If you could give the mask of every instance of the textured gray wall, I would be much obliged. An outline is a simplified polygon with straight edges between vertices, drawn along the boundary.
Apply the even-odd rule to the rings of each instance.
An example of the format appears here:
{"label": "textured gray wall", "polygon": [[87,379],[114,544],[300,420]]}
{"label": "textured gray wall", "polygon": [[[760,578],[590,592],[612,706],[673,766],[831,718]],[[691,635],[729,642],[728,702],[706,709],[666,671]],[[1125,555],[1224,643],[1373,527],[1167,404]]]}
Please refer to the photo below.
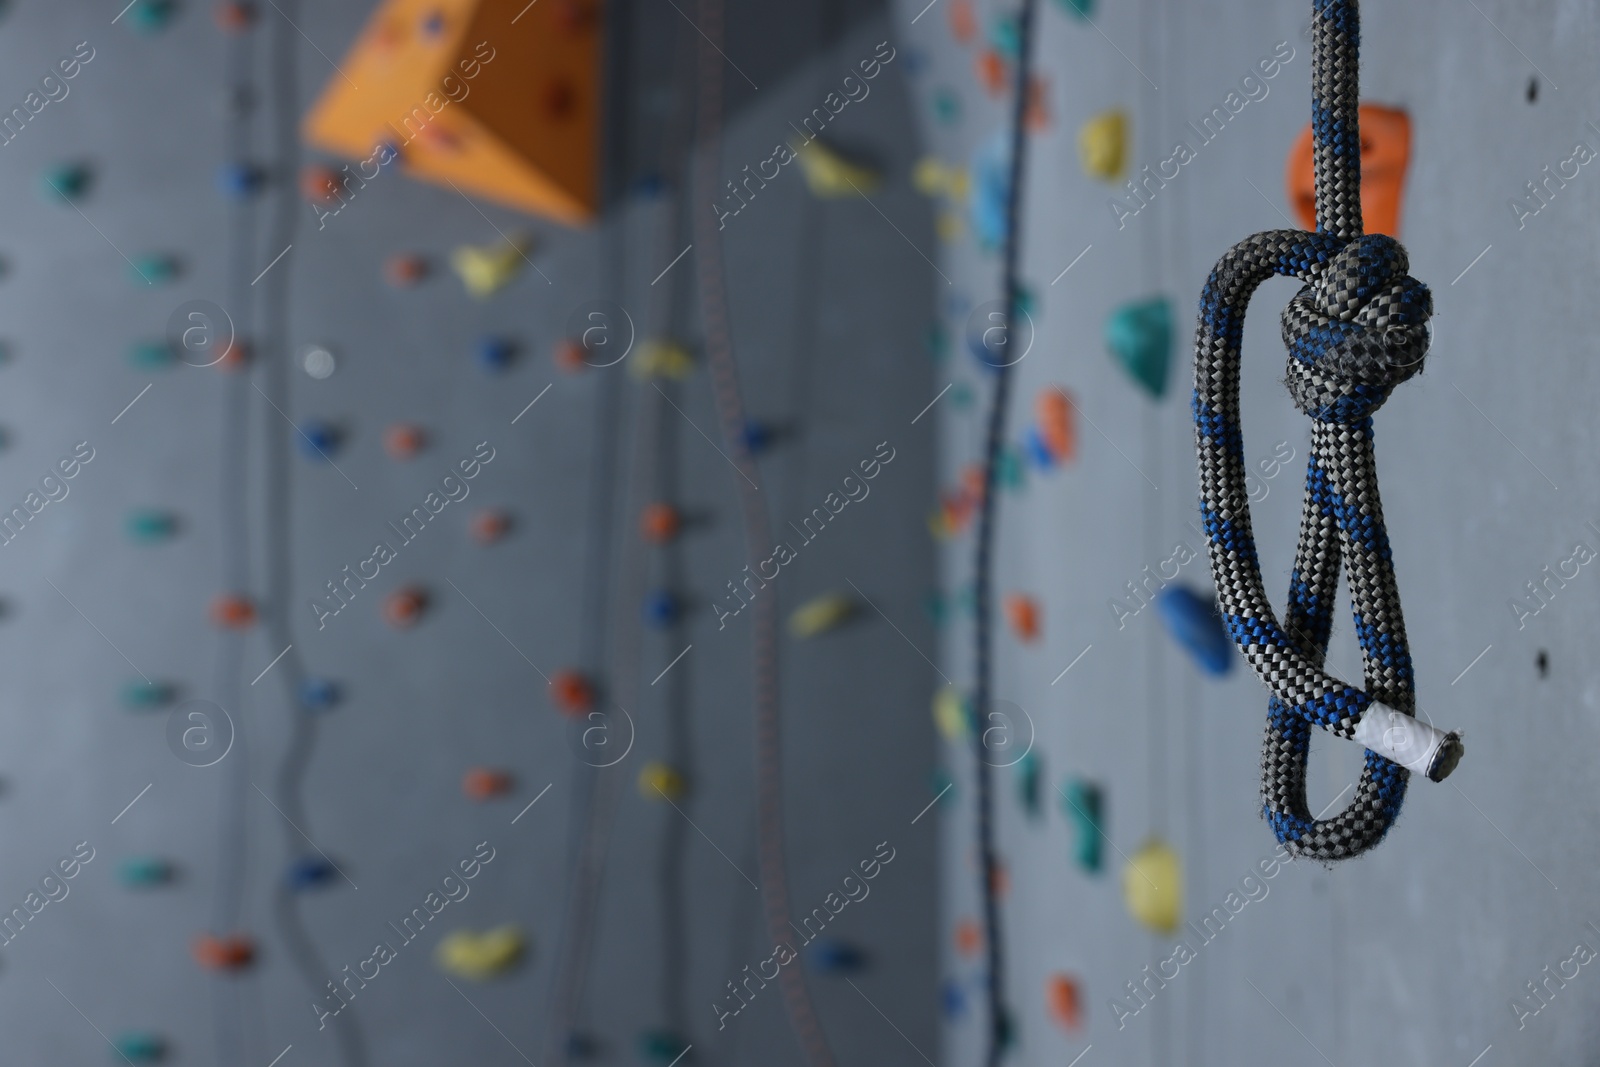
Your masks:
{"label": "textured gray wall", "polygon": [[[221,458],[231,377],[215,371],[134,369],[123,354],[191,296],[229,303],[229,210],[212,186],[225,149],[225,46],[203,4],[187,4],[163,34],[135,35],[111,4],[19,2],[0,24],[7,107],[80,40],[97,50],[63,101],[49,105],[0,156],[0,185],[10,209],[0,310],[14,358],[4,369],[4,499],[17,499],[77,441],[90,441],[96,457],[0,557],[0,704],[13,736],[2,761],[0,900],[19,903],[51,864],[87,839],[96,857],[0,956],[0,1013],[11,1060],[48,1062],[111,1056],[96,1031],[154,1030],[170,1040],[172,1063],[218,1062],[219,1019],[228,1063],[339,1063],[273,921],[273,889],[290,854],[277,772],[290,739],[286,662],[250,686],[279,650],[259,627],[231,645],[208,627],[204,612],[224,573]],[[320,725],[297,823],[351,878],[301,900],[310,940],[331,976],[360,960],[480,840],[497,850],[471,889],[353,1001],[370,1064],[539,1062],[568,876],[570,803],[584,768],[572,726],[551,711],[540,675],[578,658],[599,373],[561,376],[548,356],[578,302],[605,295],[696,340],[692,254],[653,291],[650,284],[682,243],[659,238],[663,205],[631,202],[600,232],[566,233],[395,175],[376,180],[322,230],[299,203],[293,250],[260,285],[287,285],[286,337],[264,348],[252,380],[273,391],[268,367],[308,341],[331,345],[341,365],[325,382],[289,370],[285,414],[336,420],[349,432],[335,469],[305,462],[262,396],[243,391],[250,462],[242,480],[250,527],[238,549],[259,592],[273,523],[286,521],[293,594],[282,609],[306,670],[341,681],[348,698]],[[898,451],[865,500],[804,552],[771,589],[786,608],[854,581],[904,634],[870,611],[847,631],[783,650],[790,863],[795,908],[812,908],[885,839],[897,858],[831,929],[867,949],[873,964],[855,983],[813,978],[824,1023],[844,1062],[883,1062],[935,1044],[935,835],[930,818],[912,826],[932,759],[926,666],[909,644],[934,650],[920,602],[936,568],[922,516],[933,489],[933,419],[909,424],[934,391],[918,337],[932,311],[930,211],[904,179],[917,148],[901,72],[891,68],[870,100],[837,120],[840,140],[871,147],[894,178],[869,204],[813,201],[792,167],[725,234],[736,342],[751,412],[789,430],[763,464],[774,521],[798,520],[884,439]],[[695,1063],[800,1062],[773,990],[720,1033],[711,1005],[743,968],[769,956],[753,889],[729,866],[755,871],[748,630],[718,631],[707,604],[744,565],[729,466],[695,428],[717,433],[704,371],[684,383],[662,439],[685,506],[701,518],[682,542],[689,652],[658,688],[647,684],[681,649],[648,632],[635,670],[641,690],[581,1022],[602,1040],[607,1062],[631,1062],[641,1029],[672,1025],[693,1042]],[[723,153],[729,175],[761,158],[888,29],[875,11],[784,4],[782,12],[732,12],[726,49],[761,89],[727,75],[735,106]],[[248,77],[263,89],[249,154],[272,165],[269,42],[290,42],[301,113],[372,7],[352,1],[264,9]],[[694,31],[666,7],[633,23],[630,152],[638,170],[683,156],[661,131],[679,93],[691,92]],[[321,632],[304,603],[485,438],[497,452],[470,490]],[[168,753],[164,714],[131,714],[117,705],[131,663],[193,697],[226,702],[241,738],[221,764],[194,770]],[[532,936],[528,963],[502,980],[452,991],[429,957],[443,929],[519,922]],[[442,260],[456,244],[494,242],[497,228],[538,234],[532,269],[485,305],[469,300]],[[240,979],[212,980],[189,959],[189,939],[209,926],[229,872],[244,880],[241,926],[260,939],[260,963]],[[693,785],[679,815],[633,790],[636,768],[678,743]],[[69,158],[92,162],[97,178],[79,213],[39,197],[42,170]],[[413,632],[394,633],[378,618],[380,597],[407,581],[430,589],[433,609]],[[171,544],[139,548],[122,537],[124,513],[143,504],[173,509],[184,525]],[[151,249],[178,253],[186,270],[175,286],[147,292],[129,283],[123,259]],[[168,855],[181,873],[169,888],[130,893],[113,876],[124,855]],[[510,798],[478,807],[461,797],[460,775],[475,763],[511,768],[518,782]],[[410,248],[433,256],[441,271],[416,290],[392,291],[380,278],[385,255]],[[521,358],[502,378],[483,374],[470,354],[477,335],[500,331],[521,341]],[[401,418],[424,424],[431,444],[408,465],[383,455],[381,430]],[[466,519],[478,504],[509,508],[515,532],[490,549],[469,540]],[[252,214],[245,281],[272,260],[271,192]],[[645,388],[625,379],[617,449],[626,461]],[[268,449],[289,473],[288,511],[267,512]],[[624,241],[622,291],[603,277],[602,235]],[[632,538],[635,516],[618,514],[612,557]],[[264,322],[260,303],[231,310],[244,325]]]}
{"label": "textured gray wall", "polygon": [[[1398,392],[1376,419],[1385,504],[1418,675],[1418,706],[1438,724],[1465,732],[1468,756],[1446,785],[1413,781],[1402,818],[1379,851],[1331,869],[1295,864],[1120,1031],[1108,1001],[1173,949],[1124,912],[1116,852],[1099,878],[1078,871],[1058,794],[1044,822],[1028,823],[1002,775],[1000,840],[1012,887],[1005,909],[1010,997],[1018,1018],[1018,1063],[1092,1064],[1349,1063],[1468,1064],[1492,1045],[1481,1063],[1594,1063],[1600,983],[1587,965],[1520,1028],[1510,1000],[1600,936],[1594,856],[1596,683],[1586,651],[1598,622],[1588,567],[1521,629],[1507,602],[1581,543],[1597,549],[1592,407],[1597,397],[1588,306],[1600,185],[1587,167],[1521,230],[1506,201],[1582,141],[1597,148],[1595,64],[1600,9],[1592,3],[1372,3],[1364,4],[1363,98],[1408,110],[1415,135],[1400,237],[1436,298],[1435,343],[1427,372]],[[1184,857],[1187,919],[1209,912],[1276,843],[1259,816],[1257,760],[1266,696],[1245,669],[1220,682],[1200,676],[1145,610],[1120,632],[1105,602],[1192,535],[1196,493],[1188,409],[1193,311],[1207,272],[1228,247],[1252,232],[1285,226],[1284,161],[1309,116],[1309,4],[1100,3],[1094,29],[1044,2],[1036,51],[1055,124],[1032,143],[1023,276],[1040,296],[1038,348],[1020,367],[1013,426],[1030,417],[1033,392],[1051,382],[1071,387],[1098,430],[1080,424],[1080,461],[1003,499],[999,590],[1027,589],[1045,602],[1044,639],[1028,648],[1002,636],[996,694],[1030,711],[1051,787],[1082,773],[1106,787],[1110,840],[1125,853],[1158,832]],[[1270,591],[1281,599],[1292,557],[1307,426],[1283,393],[1277,317],[1294,286],[1280,280],[1260,291],[1245,339],[1245,454],[1253,462],[1286,440],[1298,458],[1253,513]],[[1075,133],[1088,117],[1116,105],[1132,115],[1134,168],[1160,160],[1280,40],[1293,43],[1297,58],[1120,233],[1105,203],[1112,190],[1079,170]],[[951,40],[943,1],[915,22],[924,0],[895,5],[905,43],[930,59],[915,92],[932,153],[959,164],[1004,121],[971,76],[975,50]],[[1172,296],[1180,325],[1170,394],[1157,404],[1139,394],[1102,350],[1101,325],[1114,306],[1158,291]],[[954,922],[976,914],[968,754],[948,749],[960,799],[944,814],[943,970],[975,996],[979,970],[950,947]],[[939,264],[973,304],[997,295],[998,269],[967,237],[945,248]],[[1046,1018],[1042,988],[1053,970],[1079,974],[1087,997],[1085,1032],[1068,1036]],[[1359,769],[1357,750],[1319,735],[1313,761],[1312,806],[1332,800]],[[943,404],[941,482],[979,453],[981,404],[963,412]],[[963,685],[971,679],[970,630],[961,620],[945,634],[943,669]],[[974,1062],[981,1028],[971,1013],[945,1030],[945,1062]],[[1360,676],[1347,613],[1338,618],[1330,665],[1344,678]],[[929,107],[940,85],[963,95],[964,120],[941,126]],[[986,395],[970,356],[957,350],[935,385],[956,379]],[[971,577],[970,536],[944,553],[950,587]],[[1183,579],[1210,588],[1204,557],[1184,569]],[[1051,282],[1088,244],[1093,250],[1056,284]],[[1093,649],[1054,687],[1056,676],[1089,645]]]}

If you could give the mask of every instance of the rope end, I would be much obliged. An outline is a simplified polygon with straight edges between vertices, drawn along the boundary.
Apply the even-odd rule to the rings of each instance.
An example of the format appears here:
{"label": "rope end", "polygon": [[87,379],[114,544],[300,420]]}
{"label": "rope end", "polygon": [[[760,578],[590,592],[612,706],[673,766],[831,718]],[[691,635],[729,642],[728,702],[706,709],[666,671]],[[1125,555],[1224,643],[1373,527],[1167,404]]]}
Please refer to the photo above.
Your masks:
{"label": "rope end", "polygon": [[1425,775],[1432,781],[1441,782],[1453,772],[1464,753],[1464,747],[1459,733],[1452,732],[1446,735]]}
{"label": "rope end", "polygon": [[1453,771],[1465,751],[1458,733],[1447,733],[1383,703],[1374,701],[1365,711],[1354,730],[1353,740],[1370,750],[1414,772],[1423,774],[1432,781],[1441,781]]}

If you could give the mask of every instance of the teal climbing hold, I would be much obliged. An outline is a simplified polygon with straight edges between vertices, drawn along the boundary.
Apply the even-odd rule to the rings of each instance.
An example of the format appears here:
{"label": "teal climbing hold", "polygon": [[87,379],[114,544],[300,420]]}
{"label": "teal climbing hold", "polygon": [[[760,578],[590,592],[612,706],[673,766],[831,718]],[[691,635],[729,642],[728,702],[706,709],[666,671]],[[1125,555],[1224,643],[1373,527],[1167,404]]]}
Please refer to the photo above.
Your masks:
{"label": "teal climbing hold", "polygon": [[925,341],[929,355],[937,363],[943,362],[948,356],[949,350],[948,333],[942,323],[936,321],[929,324],[925,337]]}
{"label": "teal climbing hold", "polygon": [[136,509],[127,516],[125,526],[128,538],[138,543],[152,543],[166,540],[174,535],[178,526],[177,517],[169,512],[152,509]]}
{"label": "teal climbing hold", "polygon": [[1018,16],[1010,13],[998,13],[991,22],[989,29],[989,41],[994,50],[1009,62],[1015,62],[1020,55],[1020,28]]}
{"label": "teal climbing hold", "polygon": [[1065,787],[1063,809],[1074,824],[1076,840],[1075,859],[1081,868],[1091,873],[1099,872],[1102,867],[1102,839],[1103,797],[1099,786],[1081,779],[1074,779]]}
{"label": "teal climbing hold", "polygon": [[935,801],[947,806],[955,801],[957,792],[953,777],[943,768],[935,768],[930,774],[929,782],[931,793]]}
{"label": "teal climbing hold", "polygon": [[1172,318],[1170,301],[1162,296],[1125,305],[1113,312],[1105,325],[1105,339],[1109,350],[1126,372],[1154,398],[1162,398],[1166,389],[1172,342]]}
{"label": "teal climbing hold", "polygon": [[176,687],[170,683],[144,680],[128,683],[122,690],[122,702],[129,710],[149,710],[161,708],[171,703],[176,697]]}
{"label": "teal climbing hold", "polygon": [[176,362],[176,355],[171,345],[164,341],[138,341],[129,348],[129,361],[133,366],[144,369],[153,369],[167,367]]}
{"label": "teal climbing hold", "polygon": [[1037,818],[1042,812],[1041,795],[1041,785],[1043,778],[1042,759],[1036,751],[1030,749],[1015,765],[1014,772],[1019,801],[1025,813],[1031,818]]}
{"label": "teal climbing hold", "polygon": [[174,280],[179,272],[179,264],[175,257],[162,253],[151,253],[138,256],[130,261],[130,276],[136,283],[150,285],[164,285]]}
{"label": "teal climbing hold", "polygon": [[1016,306],[1017,312],[1023,315],[1032,316],[1036,314],[1036,300],[1033,290],[1025,284],[1019,282],[1017,287]]}
{"label": "teal climbing hold", "polygon": [[125,14],[130,26],[141,33],[154,33],[163,30],[173,19],[177,13],[178,6],[175,0],[137,0]]}
{"label": "teal climbing hold", "polygon": [[127,1032],[117,1036],[112,1043],[115,1051],[119,1057],[133,1064],[146,1064],[157,1063],[164,1057],[166,1050],[165,1041],[158,1035],[146,1032]]}
{"label": "teal climbing hold", "polygon": [[951,125],[959,121],[961,114],[961,101],[959,95],[951,89],[942,87],[935,90],[932,97],[932,105],[935,117],[942,125]]}
{"label": "teal climbing hold", "polygon": [[974,393],[970,386],[965,383],[958,383],[951,388],[950,399],[952,406],[959,410],[966,410],[972,407],[975,398]]}
{"label": "teal climbing hold", "polygon": [[42,191],[48,199],[56,199],[67,202],[77,201],[86,195],[91,184],[93,175],[88,165],[80,162],[68,162],[53,166],[46,171],[42,179]]}
{"label": "teal climbing hold", "polygon": [[1086,22],[1094,13],[1094,0],[1057,0],[1058,5],[1068,13]]}
{"label": "teal climbing hold", "polygon": [[677,1033],[666,1030],[652,1030],[641,1035],[639,1041],[639,1051],[645,1059],[665,1064],[674,1063],[688,1048],[687,1042]]}
{"label": "teal climbing hold", "polygon": [[133,856],[124,859],[119,865],[117,873],[119,882],[125,886],[133,888],[144,888],[166,884],[172,881],[175,871],[173,864],[165,858],[153,856]]}
{"label": "teal climbing hold", "polygon": [[936,589],[927,591],[924,597],[924,607],[928,617],[937,626],[943,625],[947,621],[949,610],[947,600],[942,591]]}
{"label": "teal climbing hold", "polygon": [[1020,490],[1024,484],[1026,467],[1022,452],[1019,448],[1013,445],[1005,445],[1000,452],[996,469],[996,477],[1001,488],[1012,490]]}

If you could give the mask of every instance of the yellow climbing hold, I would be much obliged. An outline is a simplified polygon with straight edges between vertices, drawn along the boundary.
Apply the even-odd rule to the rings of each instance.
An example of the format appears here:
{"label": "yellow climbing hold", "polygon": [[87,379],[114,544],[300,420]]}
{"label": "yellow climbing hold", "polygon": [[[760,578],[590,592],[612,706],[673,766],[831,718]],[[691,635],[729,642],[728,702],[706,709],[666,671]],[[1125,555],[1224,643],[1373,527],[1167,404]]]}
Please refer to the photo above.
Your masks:
{"label": "yellow climbing hold", "polygon": [[526,262],[526,254],[533,247],[531,238],[519,236],[505,241],[483,246],[462,245],[451,253],[450,263],[471,295],[480,300],[487,299],[511,280]]}
{"label": "yellow climbing hold", "polygon": [[936,216],[935,223],[936,236],[942,243],[949,244],[956,242],[965,234],[965,223],[963,219],[957,212],[943,211]]}
{"label": "yellow climbing hold", "polygon": [[812,637],[837,627],[855,614],[857,605],[850,597],[840,594],[823,594],[803,604],[792,613],[789,620],[789,628],[792,636],[803,639]]}
{"label": "yellow climbing hold", "polygon": [[879,176],[875,170],[850,161],[832,149],[815,140],[793,146],[809,188],[814,196],[825,199],[850,197],[870,192],[878,186]]}
{"label": "yellow climbing hold", "polygon": [[674,801],[683,795],[685,788],[685,781],[683,776],[671,766],[661,762],[649,762],[641,769],[638,779],[638,787],[641,795],[652,800],[663,799]]}
{"label": "yellow climbing hold", "polygon": [[688,349],[674,342],[662,340],[648,340],[641,343],[631,362],[630,372],[638,379],[667,378],[679,381],[687,379],[694,370],[694,360]]}
{"label": "yellow climbing hold", "polygon": [[954,742],[961,741],[968,737],[971,720],[966,701],[954,686],[944,686],[936,692],[933,704],[933,716],[940,731],[945,738]]}
{"label": "yellow climbing hold", "polygon": [[1102,113],[1089,120],[1080,130],[1078,141],[1081,164],[1087,175],[1108,181],[1116,181],[1124,172],[1126,157],[1127,119],[1122,111],[1114,109]]}
{"label": "yellow climbing hold", "polygon": [[966,169],[947,165],[932,157],[924,157],[915,164],[912,174],[913,185],[923,194],[930,197],[942,196],[952,200],[964,200],[970,187]]}
{"label": "yellow climbing hold", "polygon": [[1181,919],[1182,889],[1181,862],[1177,854],[1163,841],[1153,837],[1137,850],[1129,860],[1123,874],[1123,891],[1126,905],[1131,915],[1144,926],[1158,933],[1169,934],[1177,930]]}
{"label": "yellow climbing hold", "polygon": [[523,955],[525,944],[523,932],[514,925],[504,925],[483,933],[466,929],[454,931],[441,940],[435,950],[436,963],[444,970],[458,976],[478,981],[486,980],[504,972],[514,965]]}

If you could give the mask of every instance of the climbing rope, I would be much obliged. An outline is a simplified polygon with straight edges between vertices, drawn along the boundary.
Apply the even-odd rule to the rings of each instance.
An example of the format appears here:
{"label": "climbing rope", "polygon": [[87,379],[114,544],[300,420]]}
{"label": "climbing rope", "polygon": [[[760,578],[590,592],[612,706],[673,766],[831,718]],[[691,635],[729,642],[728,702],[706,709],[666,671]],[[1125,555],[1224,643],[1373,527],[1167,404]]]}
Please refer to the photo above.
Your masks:
{"label": "climbing rope", "polygon": [[[1348,859],[1378,844],[1397,817],[1412,770],[1440,782],[1452,771],[1463,753],[1460,737],[1415,720],[1414,676],[1379,496],[1373,448],[1372,415],[1395,387],[1420,371],[1430,342],[1431,292],[1408,274],[1406,251],[1388,236],[1362,234],[1358,108],[1359,14],[1357,0],[1317,0],[1314,5],[1313,115],[1317,232],[1271,231],[1254,235],[1232,248],[1213,269],[1201,297],[1196,347],[1195,417],[1202,513],[1221,608],[1233,639],[1272,693],[1262,761],[1264,813],[1279,839],[1294,853],[1324,860]],[[1284,624],[1280,625],[1266,599],[1251,526],[1239,415],[1241,345],[1246,307],[1255,289],[1273,275],[1294,276],[1306,283],[1282,315],[1282,334],[1289,351],[1287,385],[1296,406],[1314,420],[1298,547]],[[1351,805],[1325,822],[1312,818],[1306,797],[1306,765],[1313,723],[1366,746],[1365,765]],[[1357,689],[1323,672],[1341,559],[1347,568],[1366,689]]]}
{"label": "climbing rope", "polygon": [[[995,386],[988,415],[982,493],[979,509],[975,565],[975,667],[974,702],[981,723],[988,723],[992,699],[992,566],[998,472],[1003,449],[1012,360],[1008,357],[997,360]],[[976,753],[976,797],[980,890],[983,912],[987,972],[985,982],[990,1024],[985,1059],[989,1067],[997,1066],[1010,1039],[1010,1019],[1004,1003],[1003,964],[993,820],[992,769],[986,758],[986,729],[974,730]],[[1031,40],[1035,16],[1035,0],[1023,0],[1017,27],[1018,52],[1014,93],[1004,239],[1002,288],[1009,343],[1010,324],[1020,305],[1018,270],[1022,192],[1026,142],[1026,118],[1031,61]]]}

